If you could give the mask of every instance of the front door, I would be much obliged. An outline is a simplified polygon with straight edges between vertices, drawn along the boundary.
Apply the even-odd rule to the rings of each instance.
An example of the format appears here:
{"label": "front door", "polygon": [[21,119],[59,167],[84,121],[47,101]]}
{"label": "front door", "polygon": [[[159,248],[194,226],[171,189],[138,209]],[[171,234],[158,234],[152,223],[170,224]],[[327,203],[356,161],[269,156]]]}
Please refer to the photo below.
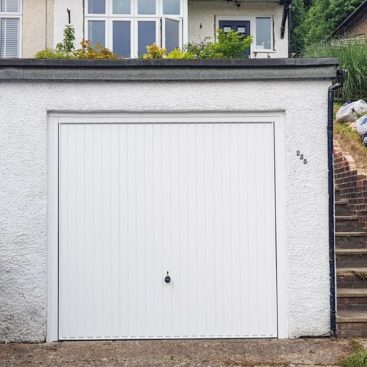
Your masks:
{"label": "front door", "polygon": [[[225,32],[228,32],[232,30],[237,32],[243,36],[244,37],[246,37],[250,35],[250,21],[238,20],[220,20],[219,23],[219,29],[221,29]],[[250,49],[246,49],[246,56],[250,56]]]}

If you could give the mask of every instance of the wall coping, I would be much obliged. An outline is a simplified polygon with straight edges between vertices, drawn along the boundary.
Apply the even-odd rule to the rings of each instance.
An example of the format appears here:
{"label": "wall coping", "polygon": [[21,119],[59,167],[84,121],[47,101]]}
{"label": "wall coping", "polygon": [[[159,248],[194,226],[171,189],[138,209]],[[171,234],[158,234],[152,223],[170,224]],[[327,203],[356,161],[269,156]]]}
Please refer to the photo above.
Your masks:
{"label": "wall coping", "polygon": [[182,81],[199,80],[203,81],[218,80],[224,81],[247,80],[302,80],[306,79],[329,80],[335,80],[338,67],[338,60],[333,58],[315,59],[278,58],[280,59],[248,59],[218,60],[171,60],[167,59],[153,60],[130,59],[118,60],[73,60],[51,59],[44,60],[30,59],[0,59],[0,81],[116,81],[120,82],[127,81]]}

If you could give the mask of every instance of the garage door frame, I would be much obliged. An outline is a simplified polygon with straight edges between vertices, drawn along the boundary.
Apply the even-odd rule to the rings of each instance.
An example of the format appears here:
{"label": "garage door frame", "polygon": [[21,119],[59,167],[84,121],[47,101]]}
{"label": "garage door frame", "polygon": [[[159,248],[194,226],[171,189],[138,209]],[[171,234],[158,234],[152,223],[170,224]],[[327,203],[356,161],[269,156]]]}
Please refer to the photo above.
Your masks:
{"label": "garage door frame", "polygon": [[211,113],[201,112],[178,112],[156,113],[152,112],[140,113],[64,113],[60,113],[50,113],[48,117],[48,144],[49,148],[48,167],[49,178],[48,183],[48,306],[47,329],[47,341],[55,341],[59,340],[58,331],[58,289],[59,285],[58,275],[59,271],[58,246],[59,181],[58,173],[59,169],[59,129],[61,124],[104,123],[108,124],[115,123],[272,123],[274,128],[275,185],[276,209],[276,251],[277,293],[278,338],[288,338],[287,307],[287,271],[285,231],[286,225],[285,205],[286,201],[285,188],[285,128],[283,112],[258,112],[254,113],[220,112]]}

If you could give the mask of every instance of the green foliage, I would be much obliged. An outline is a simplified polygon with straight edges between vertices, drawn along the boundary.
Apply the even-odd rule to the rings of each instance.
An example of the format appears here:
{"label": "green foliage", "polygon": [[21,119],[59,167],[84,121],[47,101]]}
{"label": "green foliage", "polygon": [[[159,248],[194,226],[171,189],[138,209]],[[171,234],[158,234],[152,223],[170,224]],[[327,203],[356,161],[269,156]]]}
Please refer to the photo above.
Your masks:
{"label": "green foliage", "polygon": [[336,41],[314,44],[306,49],[305,54],[306,57],[316,57],[320,58],[329,57],[337,57],[340,63],[340,67],[347,70],[347,73],[341,96],[343,100],[355,100],[363,98],[367,98],[367,42],[344,40],[340,40]]}
{"label": "green foliage", "polygon": [[160,59],[164,58],[173,59],[223,59],[246,58],[246,51],[250,46],[252,42],[252,37],[244,37],[234,31],[226,32],[226,33],[219,29],[217,36],[217,41],[215,42],[206,41],[199,44],[189,44],[184,50],[176,49],[167,54],[165,49],[161,48],[155,44],[147,46],[147,52],[143,57],[143,59]]}
{"label": "green foliage", "polygon": [[367,353],[359,342],[355,340],[351,341],[352,347],[352,354],[347,357],[343,362],[342,360],[342,365],[345,367],[367,367]]}
{"label": "green foliage", "polygon": [[81,49],[75,49],[74,43],[75,41],[75,28],[71,25],[67,25],[64,29],[64,37],[62,43],[58,43],[55,49],[48,48],[44,50],[37,52],[35,56],[36,59],[117,59],[117,55],[116,55],[108,49],[98,44],[93,47],[90,45],[88,41],[81,41]]}
{"label": "green foliage", "polygon": [[178,48],[177,48],[173,50],[167,55],[167,59],[195,59],[195,54],[191,53],[192,52],[182,50]]}
{"label": "green foliage", "polygon": [[159,47],[157,44],[153,43],[153,44],[146,47],[147,51],[147,53],[143,55],[143,59],[149,60],[152,59],[163,59],[166,54],[166,49]]}
{"label": "green foliage", "polygon": [[192,44],[188,46],[188,52],[192,53],[199,59],[226,59],[243,58],[247,57],[246,54],[246,50],[250,48],[253,39],[251,36],[247,37],[244,37],[235,31],[225,32],[222,30],[218,30],[217,35],[217,42],[204,42],[200,44],[196,45]]}
{"label": "green foliage", "polygon": [[291,19],[290,27],[291,31],[291,52],[301,54],[304,46],[310,46],[311,44],[329,39],[332,33],[340,22],[341,22],[365,0],[294,0],[292,6],[290,19]]}

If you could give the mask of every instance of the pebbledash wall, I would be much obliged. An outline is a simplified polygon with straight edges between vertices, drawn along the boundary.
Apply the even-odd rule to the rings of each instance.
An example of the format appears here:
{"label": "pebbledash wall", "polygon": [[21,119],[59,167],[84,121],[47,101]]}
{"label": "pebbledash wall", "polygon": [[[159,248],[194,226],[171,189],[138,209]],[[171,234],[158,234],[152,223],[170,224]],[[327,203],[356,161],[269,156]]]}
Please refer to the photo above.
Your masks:
{"label": "pebbledash wall", "polygon": [[[330,304],[328,212],[327,94],[337,69],[337,60],[282,60],[209,61],[197,62],[164,60],[148,62],[137,60],[111,62],[10,60],[0,61],[0,296],[0,341],[43,341],[47,338],[48,260],[48,115],[53,112],[193,112],[197,113],[208,112],[277,113],[283,116],[280,126],[284,167],[281,202],[283,217],[278,220],[284,224],[282,237],[278,239],[285,251],[280,270],[283,291],[280,309],[283,326],[287,331],[285,337],[330,335]],[[297,149],[303,153],[309,164],[304,164],[296,154]]]}

